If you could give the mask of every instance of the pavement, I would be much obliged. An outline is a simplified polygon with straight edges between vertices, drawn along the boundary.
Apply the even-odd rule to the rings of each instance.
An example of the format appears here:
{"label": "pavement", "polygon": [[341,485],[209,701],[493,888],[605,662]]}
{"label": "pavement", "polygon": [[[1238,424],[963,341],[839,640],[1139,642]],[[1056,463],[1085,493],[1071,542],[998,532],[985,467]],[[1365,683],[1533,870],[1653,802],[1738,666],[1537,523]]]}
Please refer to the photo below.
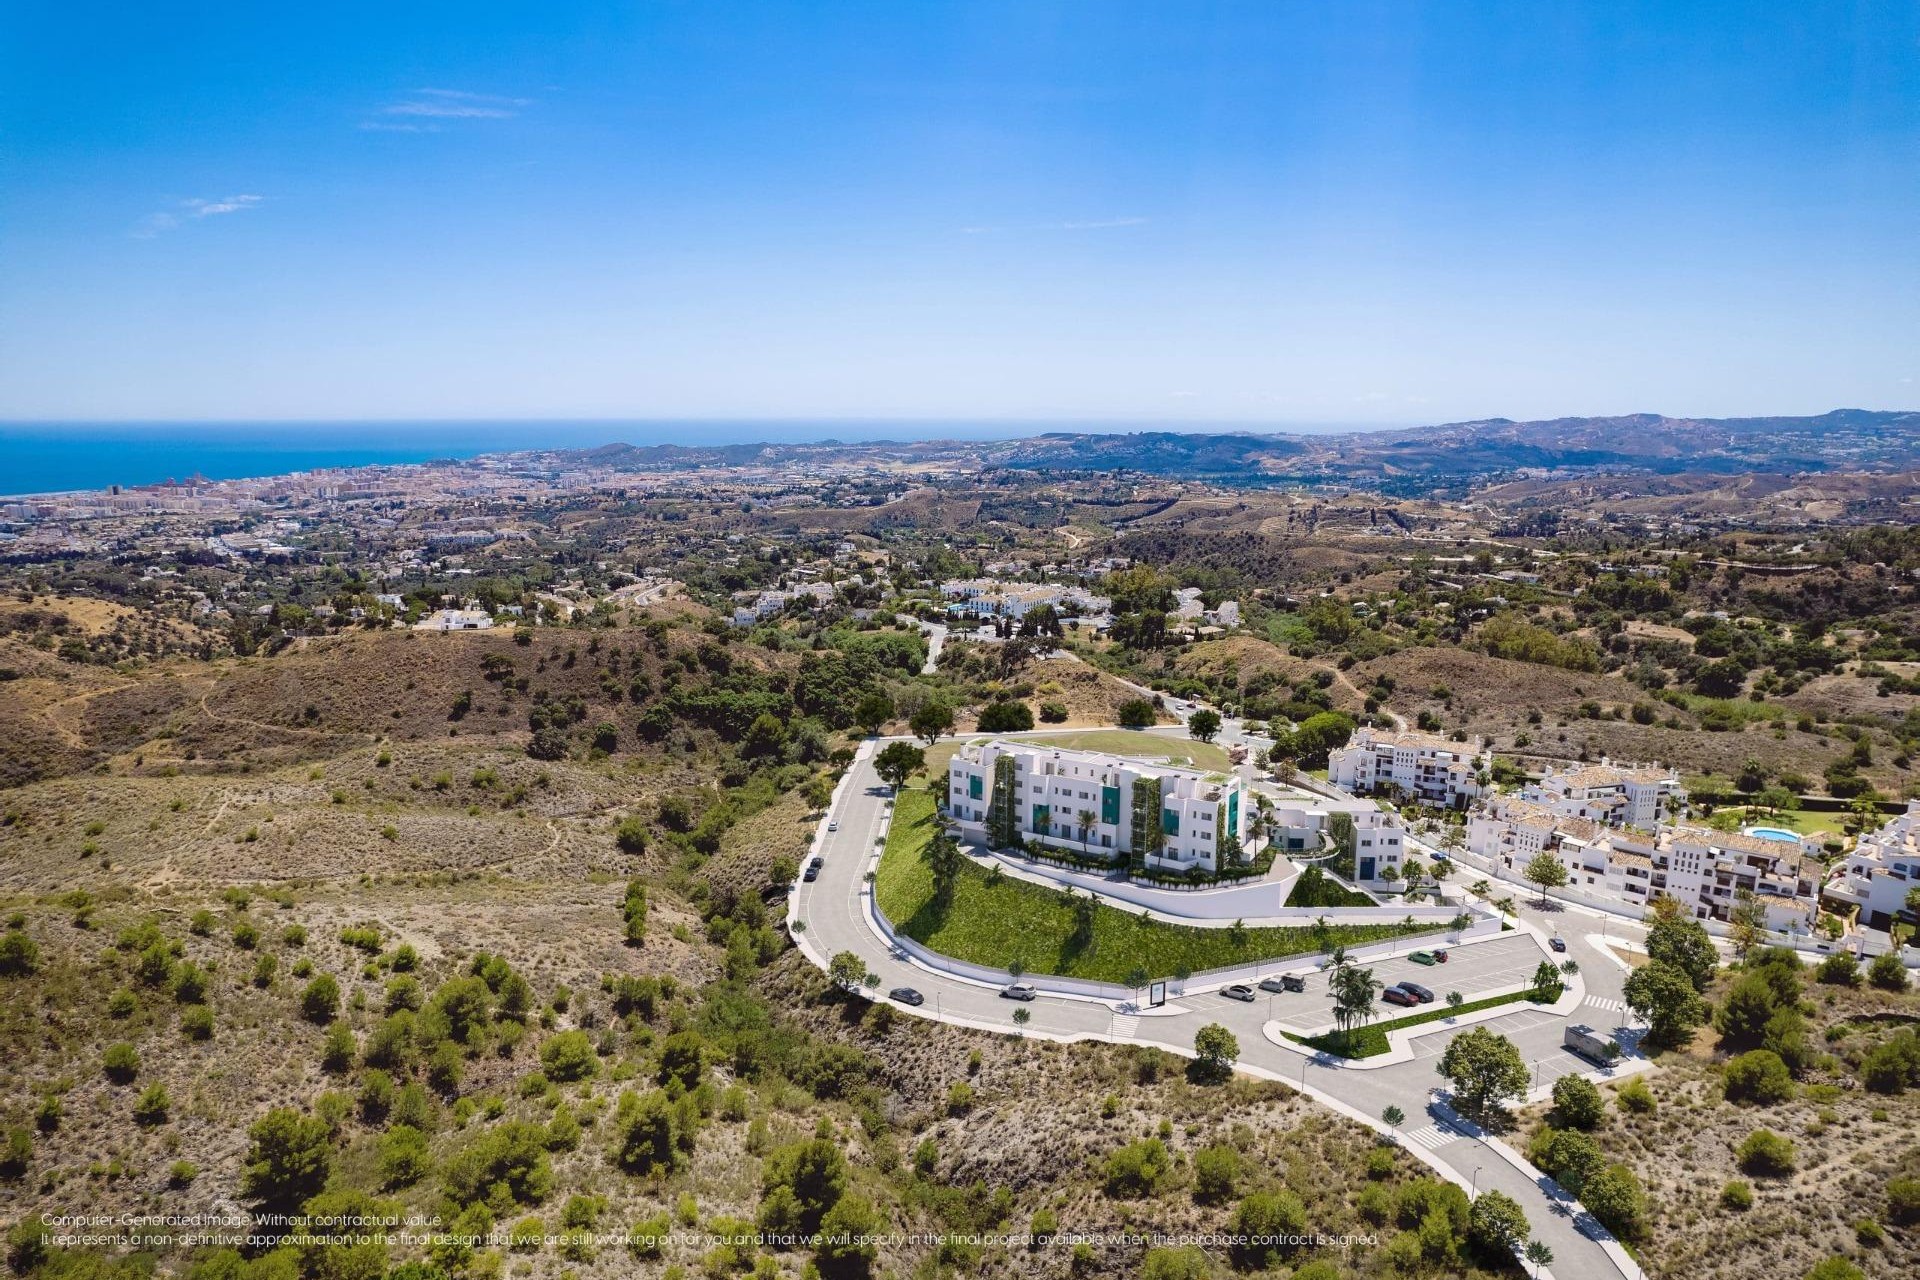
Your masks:
{"label": "pavement", "polygon": [[[875,995],[906,985],[923,993],[926,1003],[899,1011],[1004,1034],[1151,1044],[1191,1057],[1195,1033],[1208,1022],[1226,1025],[1240,1043],[1239,1071],[1285,1082],[1344,1115],[1391,1134],[1380,1118],[1387,1107],[1398,1106],[1407,1118],[1395,1136],[1410,1154],[1473,1193],[1499,1189],[1523,1206],[1535,1237],[1551,1246],[1555,1260],[1547,1280],[1638,1280],[1643,1273],[1611,1236],[1509,1146],[1450,1113],[1435,1065],[1458,1028],[1439,1024],[1411,1040],[1413,1059],[1370,1070],[1345,1069],[1340,1061],[1280,1047],[1263,1034],[1268,1020],[1311,1028],[1327,1022],[1324,978],[1309,979],[1309,990],[1243,1003],[1209,993],[1177,994],[1162,1008],[1145,1009],[1083,996],[1045,994],[1024,1005],[999,997],[997,985],[932,970],[890,947],[869,917],[867,873],[876,867],[891,809],[891,794],[872,766],[879,741],[866,742],[839,784],[828,816],[838,830],[819,827],[813,850],[825,859],[817,881],[796,883],[788,911],[796,943],[822,969],[833,954],[852,950],[878,978]],[[1631,1054],[1615,1072],[1600,1071],[1561,1046],[1561,1033],[1571,1018],[1632,1045],[1639,1038],[1622,1000],[1626,970],[1585,915],[1522,903],[1515,932],[1454,948],[1447,966],[1423,967],[1397,957],[1372,966],[1388,985],[1408,976],[1440,994],[1457,989],[1467,998],[1523,983],[1547,952],[1543,939],[1557,932],[1578,964],[1584,998],[1565,1014],[1525,1006],[1479,1023],[1513,1039],[1532,1070],[1537,1092],[1569,1072],[1602,1079],[1647,1065]],[[1642,938],[1637,926],[1614,920],[1602,928],[1615,940]],[[1031,1018],[1023,1028],[1011,1016],[1021,1007]],[[1380,1020],[1399,1011],[1383,1004]]]}

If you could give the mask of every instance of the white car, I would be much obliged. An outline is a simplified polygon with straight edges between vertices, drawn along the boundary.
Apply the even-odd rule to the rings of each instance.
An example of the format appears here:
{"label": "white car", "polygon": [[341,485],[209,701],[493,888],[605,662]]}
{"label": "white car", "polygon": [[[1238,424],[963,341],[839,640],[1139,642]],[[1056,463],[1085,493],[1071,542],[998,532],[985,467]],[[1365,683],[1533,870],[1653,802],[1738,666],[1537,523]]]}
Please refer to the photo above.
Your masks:
{"label": "white car", "polygon": [[828,832],[837,832],[838,828],[838,824],[837,821],[833,821],[828,824]]}
{"label": "white car", "polygon": [[1037,989],[1029,983],[1015,982],[1005,986],[999,991],[1000,997],[1022,1001],[1033,1001],[1037,995]]}

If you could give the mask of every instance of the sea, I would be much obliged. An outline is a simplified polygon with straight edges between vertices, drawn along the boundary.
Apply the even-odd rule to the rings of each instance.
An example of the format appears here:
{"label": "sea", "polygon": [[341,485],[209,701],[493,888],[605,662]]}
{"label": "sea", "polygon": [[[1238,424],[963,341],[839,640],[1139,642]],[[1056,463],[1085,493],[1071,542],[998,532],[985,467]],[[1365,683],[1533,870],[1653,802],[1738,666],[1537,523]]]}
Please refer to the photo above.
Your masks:
{"label": "sea", "polygon": [[949,439],[1007,439],[1050,432],[1207,431],[1307,431],[1354,430],[1354,424],[1288,422],[1271,424],[1061,420],[849,419],[785,419],[408,420],[333,422],[58,422],[0,421],[0,495],[13,496],[145,485],[200,476],[212,480],[254,478],[315,469],[424,462],[522,450],[589,448],[618,442],[637,446]]}

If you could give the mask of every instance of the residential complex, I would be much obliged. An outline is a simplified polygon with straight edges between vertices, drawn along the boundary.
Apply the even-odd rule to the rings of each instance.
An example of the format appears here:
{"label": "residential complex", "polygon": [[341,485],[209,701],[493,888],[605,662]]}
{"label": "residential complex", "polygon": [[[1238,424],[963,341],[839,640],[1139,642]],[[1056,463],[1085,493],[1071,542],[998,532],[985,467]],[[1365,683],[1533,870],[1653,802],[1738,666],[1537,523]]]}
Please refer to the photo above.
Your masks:
{"label": "residential complex", "polygon": [[1598,764],[1567,771],[1550,770],[1537,782],[1528,784],[1521,792],[1524,797],[1538,802],[1557,815],[1590,820],[1605,826],[1650,829],[1664,819],[1676,815],[1687,796],[1674,770],[1659,766],[1618,766],[1604,759]]}
{"label": "residential complex", "polygon": [[961,746],[949,765],[948,811],[968,837],[998,847],[1018,841],[1135,864],[1149,870],[1214,873],[1224,865],[1249,859],[1265,841],[1253,833],[1244,784],[1236,777],[1039,744],[995,740]]}
{"label": "residential complex", "polygon": [[1913,895],[1920,890],[1920,800],[1909,800],[1907,810],[1875,832],[1864,834],[1844,862],[1834,868],[1823,893],[1833,904],[1857,909],[1859,922],[1867,927],[1885,929],[1897,921],[1909,924],[1920,922],[1920,912],[1911,904]]}
{"label": "residential complex", "polygon": [[1462,808],[1483,791],[1479,778],[1485,764],[1480,742],[1454,742],[1434,734],[1412,731],[1396,732],[1363,727],[1354,734],[1347,745],[1331,753],[1327,777],[1333,785],[1358,794],[1388,795],[1449,808]]}
{"label": "residential complex", "polygon": [[1660,825],[1650,830],[1606,827],[1589,818],[1559,814],[1535,800],[1500,796],[1472,812],[1468,817],[1467,850],[1522,874],[1529,863],[1543,851],[1556,857],[1565,869],[1569,888],[1642,908],[1655,896],[1672,897],[1701,919],[1730,920],[1736,905],[1750,895],[1771,930],[1809,932],[1816,922],[1822,870],[1810,841],[1781,833],[1770,835],[1719,831],[1691,825]]}
{"label": "residential complex", "polygon": [[984,618],[1020,619],[1033,609],[1046,605],[1072,615],[1102,615],[1110,608],[1110,600],[1081,588],[1048,584],[1010,583],[988,578],[945,581],[940,589],[949,613]]}

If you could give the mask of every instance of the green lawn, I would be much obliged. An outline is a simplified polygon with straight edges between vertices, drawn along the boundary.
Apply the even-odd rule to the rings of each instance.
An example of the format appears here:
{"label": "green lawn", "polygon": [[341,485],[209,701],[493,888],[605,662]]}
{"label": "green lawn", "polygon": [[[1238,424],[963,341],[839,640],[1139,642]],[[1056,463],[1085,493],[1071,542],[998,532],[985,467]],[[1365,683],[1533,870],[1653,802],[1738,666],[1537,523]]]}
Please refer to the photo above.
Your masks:
{"label": "green lawn", "polygon": [[1354,1059],[1376,1056],[1390,1051],[1388,1032],[1433,1022],[1480,1010],[1532,999],[1532,992],[1528,990],[1464,1002],[1457,1009],[1440,1003],[1422,1012],[1380,1023],[1370,1024],[1345,1033],[1332,1031],[1311,1038],[1283,1032],[1289,1040],[1323,1052]]}
{"label": "green lawn", "polygon": [[929,774],[943,773],[954,754],[963,743],[996,737],[1170,763],[1176,766],[1225,772],[1232,767],[1225,749],[1215,744],[1138,731],[1114,729],[1038,734],[976,735],[942,741],[926,751]]}
{"label": "green lawn", "polygon": [[1097,912],[1091,941],[1083,947],[1071,945],[1072,913],[1063,894],[1004,875],[993,883],[985,869],[971,863],[964,867],[948,903],[934,902],[932,874],[919,855],[938,827],[932,793],[916,786],[901,793],[875,884],[878,905],[900,932],[937,952],[971,962],[1004,969],[1017,960],[1027,971],[1122,983],[1137,965],[1158,979],[1258,960],[1317,953],[1337,943],[1350,947],[1411,934],[1441,932],[1430,925],[1343,925],[1320,931],[1311,927],[1244,929],[1237,941],[1232,931],[1143,922],[1137,914],[1102,905]]}

